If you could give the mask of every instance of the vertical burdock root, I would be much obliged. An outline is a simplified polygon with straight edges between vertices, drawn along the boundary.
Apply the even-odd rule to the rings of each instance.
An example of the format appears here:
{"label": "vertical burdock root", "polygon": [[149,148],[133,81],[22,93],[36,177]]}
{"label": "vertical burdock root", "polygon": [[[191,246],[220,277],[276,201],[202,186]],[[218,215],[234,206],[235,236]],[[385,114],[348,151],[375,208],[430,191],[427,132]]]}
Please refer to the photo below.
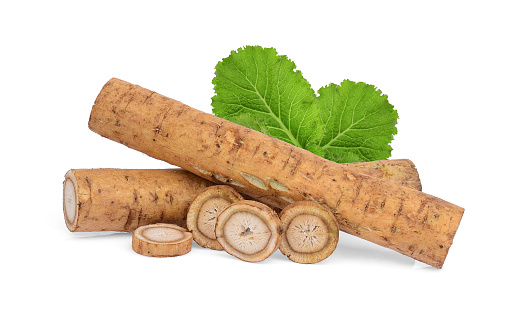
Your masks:
{"label": "vertical burdock root", "polygon": [[279,140],[200,111],[172,99],[118,79],[112,79],[105,85],[97,98],[89,120],[90,129],[101,135],[152,156],[183,168],[214,182],[228,184],[240,192],[268,204],[282,208],[295,201],[312,200],[325,206],[335,214],[341,230],[397,251],[438,268],[442,267],[462,216],[464,209],[443,200],[410,188],[359,173],[356,169],[337,164]]}
{"label": "vertical burdock root", "polygon": [[133,169],[72,169],[66,173],[64,183],[64,215],[67,227],[71,231],[123,231],[130,232],[143,225],[158,223],[175,223],[185,226],[186,216],[190,204],[197,195],[212,184],[212,183],[182,169],[141,170]]}

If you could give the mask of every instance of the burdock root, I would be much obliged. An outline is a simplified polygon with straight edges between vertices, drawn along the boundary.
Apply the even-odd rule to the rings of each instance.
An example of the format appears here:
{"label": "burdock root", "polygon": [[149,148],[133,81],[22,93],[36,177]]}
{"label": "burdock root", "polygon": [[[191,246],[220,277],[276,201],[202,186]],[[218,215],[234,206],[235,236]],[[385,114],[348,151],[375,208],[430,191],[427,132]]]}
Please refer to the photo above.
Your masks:
{"label": "burdock root", "polygon": [[258,262],[267,258],[279,247],[282,237],[283,230],[281,222],[276,213],[269,207],[261,203],[249,200],[245,200],[231,204],[219,215],[216,230],[216,234],[217,240],[228,253],[242,260],[250,262]]}
{"label": "burdock root", "polygon": [[285,232],[280,246],[280,251],[292,261],[300,263],[316,263],[325,259],[332,254],[337,245],[339,237],[339,233],[336,219],[330,211],[318,203],[310,201],[303,201],[291,204],[281,211],[280,216],[283,226]]}

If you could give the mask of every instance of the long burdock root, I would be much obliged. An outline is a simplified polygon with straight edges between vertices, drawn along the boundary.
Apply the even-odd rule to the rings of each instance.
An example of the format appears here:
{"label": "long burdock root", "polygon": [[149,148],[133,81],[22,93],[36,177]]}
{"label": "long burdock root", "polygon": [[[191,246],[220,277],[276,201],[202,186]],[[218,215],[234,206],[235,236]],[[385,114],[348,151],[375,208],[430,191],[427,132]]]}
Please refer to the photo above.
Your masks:
{"label": "long burdock root", "polygon": [[323,205],[333,212],[341,230],[389,248],[436,267],[442,267],[464,211],[461,207],[416,190],[362,174],[354,167],[340,165],[279,140],[192,108],[177,101],[117,79],[112,79],[105,85],[97,98],[89,120],[90,129],[103,136],[162,160],[181,167],[209,180],[230,185],[239,192],[276,207],[283,208],[294,201],[311,200]]}
{"label": "long burdock root", "polygon": [[232,203],[222,212],[218,218],[216,229],[216,236],[218,241],[226,252],[242,260],[250,262],[259,262],[269,257],[279,246],[281,242],[283,230],[281,221],[275,212],[269,207],[259,202],[248,200]]}
{"label": "long burdock root", "polygon": [[217,186],[212,186],[207,188],[196,197],[190,206],[187,216],[187,229],[192,232],[195,241],[198,245],[216,250],[224,250],[216,238],[215,231],[218,215],[232,203],[243,200],[243,197],[231,187],[223,185]]}
{"label": "long burdock root", "polygon": [[190,204],[198,194],[214,183],[210,182],[182,169],[163,169],[159,170],[131,169],[72,169],[66,173],[64,183],[64,215],[67,227],[71,231],[123,231],[130,232],[143,225],[166,222],[179,224],[185,226],[187,212]]}
{"label": "long burdock root", "polygon": [[144,256],[159,257],[171,257],[184,255],[191,251],[192,243],[192,234],[185,229],[177,225],[173,224],[158,223],[156,224],[148,225],[137,228],[133,233],[132,242],[132,247],[134,251]]}
{"label": "long burdock root", "polygon": [[316,263],[325,259],[332,254],[336,247],[338,242],[339,236],[338,224],[333,214],[323,206],[315,202],[309,201],[302,201],[293,203],[284,208],[279,215],[283,225],[284,233],[282,241],[279,248],[281,252],[291,260],[298,263]]}

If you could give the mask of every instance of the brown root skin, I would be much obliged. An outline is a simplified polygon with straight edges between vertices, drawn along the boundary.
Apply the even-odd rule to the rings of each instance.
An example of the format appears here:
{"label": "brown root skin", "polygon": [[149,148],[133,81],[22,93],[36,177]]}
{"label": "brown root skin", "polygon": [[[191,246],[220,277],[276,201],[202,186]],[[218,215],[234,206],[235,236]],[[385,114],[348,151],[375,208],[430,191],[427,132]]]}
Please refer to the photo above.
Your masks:
{"label": "brown root skin", "polygon": [[[243,197],[235,190],[229,186],[221,185],[208,187],[200,193],[194,200],[190,206],[187,216],[187,229],[192,232],[195,242],[200,246],[217,250],[223,250],[222,245],[216,240],[215,231],[217,217],[227,206],[235,202],[242,201]],[[204,223],[204,216],[208,216],[210,223]],[[205,209],[206,206],[210,209]],[[212,225],[212,227],[207,226]]]}
{"label": "brown root skin", "polygon": [[156,224],[148,225],[137,228],[133,233],[132,242],[132,247],[135,252],[144,256],[157,257],[171,257],[184,255],[191,251],[192,243],[192,234],[185,229],[177,225],[173,224],[158,223]]}
{"label": "brown root skin", "polygon": [[211,181],[224,183],[231,186],[241,193],[276,207],[282,208],[295,201],[310,200],[322,204],[334,213],[341,230],[386,247],[438,268],[442,267],[464,211],[461,207],[416,190],[362,174],[353,168],[347,168],[284,142],[192,108],[175,100],[118,79],[112,79],[103,88],[97,98],[89,119],[89,128],[96,133],[153,157],[181,167]]}
{"label": "brown root skin", "polygon": [[[64,190],[64,215],[67,227],[71,232],[86,231],[119,231],[130,232],[143,225],[158,223],[175,223],[185,226],[186,216],[190,204],[198,194],[213,184],[191,173],[181,169],[162,169],[158,170],[136,169],[72,169],[65,174],[64,187],[69,184],[67,196]],[[68,213],[75,214],[71,219]]]}
{"label": "brown root skin", "polygon": [[248,200],[237,202],[232,204],[223,211],[218,218],[216,229],[217,240],[222,246],[226,252],[244,261],[251,262],[258,262],[264,260],[274,253],[281,243],[283,231],[282,224],[277,214],[269,207],[259,202]]}
{"label": "brown root skin", "polygon": [[343,168],[353,169],[358,173],[388,181],[404,186],[421,191],[422,187],[418,172],[414,164],[411,160],[403,159],[399,159],[395,160],[382,160],[369,162],[353,163],[343,164]]}
{"label": "brown root skin", "polygon": [[336,247],[339,239],[339,235],[338,224],[333,214],[326,208],[315,202],[309,201],[301,201],[289,205],[283,209],[279,215],[284,229],[284,233],[282,241],[279,248],[281,252],[294,262],[307,264],[320,262],[332,254]]}

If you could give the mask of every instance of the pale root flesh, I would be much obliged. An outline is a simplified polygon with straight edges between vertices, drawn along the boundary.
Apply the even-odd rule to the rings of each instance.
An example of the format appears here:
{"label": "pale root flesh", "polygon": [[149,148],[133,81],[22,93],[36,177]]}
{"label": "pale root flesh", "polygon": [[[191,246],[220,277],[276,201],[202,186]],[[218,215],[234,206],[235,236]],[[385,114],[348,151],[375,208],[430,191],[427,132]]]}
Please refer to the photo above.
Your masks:
{"label": "pale root flesh", "polygon": [[73,222],[75,219],[78,210],[78,206],[76,190],[74,184],[70,178],[66,178],[64,184],[64,211],[67,222]]}
{"label": "pale root flesh", "polygon": [[190,252],[193,238],[191,233],[185,229],[177,225],[173,224],[158,223],[156,224],[142,226],[136,229],[133,233],[132,247],[134,251],[142,255],[154,257],[169,257],[183,255]]}
{"label": "pale root flesh", "polygon": [[232,204],[223,211],[218,218],[216,229],[215,233],[218,241],[226,252],[242,260],[250,262],[259,262],[269,257],[278,247],[282,239],[282,235],[283,231],[282,224],[276,213],[268,206],[259,202],[249,200],[245,200]]}
{"label": "pale root flesh", "polygon": [[204,235],[210,239],[216,239],[215,232],[215,228],[218,216],[221,212],[232,203],[222,198],[213,198],[206,201],[202,206],[199,211],[197,222],[197,229]]}
{"label": "pale root flesh", "polygon": [[229,186],[220,185],[208,187],[203,191],[194,199],[189,208],[187,216],[187,229],[192,232],[194,241],[200,246],[217,250],[223,250],[221,244],[217,241],[215,232],[217,221],[219,214],[231,204],[235,202],[243,200],[243,197],[235,190]]}
{"label": "pale root flesh", "polygon": [[332,254],[337,245],[339,237],[338,224],[333,214],[325,207],[315,202],[309,201],[300,201],[290,205],[281,211],[280,216],[285,232],[280,247],[280,251],[292,261],[300,263],[316,263],[322,261]]}
{"label": "pale root flesh", "polygon": [[224,235],[227,243],[235,249],[244,254],[251,255],[262,251],[267,245],[271,237],[271,231],[260,217],[248,212],[239,212],[232,215],[225,224],[224,231]]}
{"label": "pale root flesh", "polygon": [[156,242],[175,242],[184,238],[183,232],[167,227],[150,227],[141,231],[141,235],[148,240]]}
{"label": "pale root flesh", "polygon": [[286,238],[290,246],[294,251],[304,253],[314,253],[319,251],[324,248],[328,241],[328,228],[324,222],[318,217],[313,215],[305,214],[296,216],[290,223],[285,233]]}

